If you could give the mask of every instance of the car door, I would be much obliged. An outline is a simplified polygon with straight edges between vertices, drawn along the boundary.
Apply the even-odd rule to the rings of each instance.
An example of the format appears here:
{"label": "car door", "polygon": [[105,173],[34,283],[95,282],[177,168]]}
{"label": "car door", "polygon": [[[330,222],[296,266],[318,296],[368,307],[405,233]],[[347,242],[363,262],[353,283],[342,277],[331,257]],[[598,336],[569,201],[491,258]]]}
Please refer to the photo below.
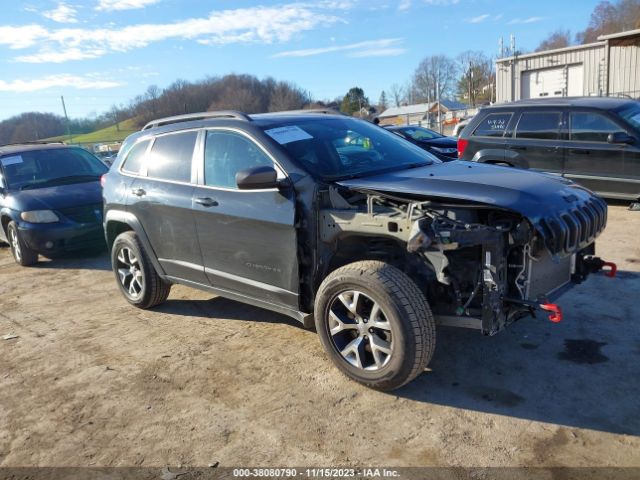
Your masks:
{"label": "car door", "polygon": [[562,137],[563,113],[561,109],[552,109],[548,110],[525,110],[521,113],[514,130],[513,137],[508,140],[507,149],[507,158],[517,159],[526,163],[530,169],[560,174],[563,172],[564,156],[562,145]]}
{"label": "car door", "polygon": [[295,203],[292,191],[281,191],[277,189],[251,190],[237,190],[235,176],[238,171],[252,167],[265,165],[274,166],[284,178],[284,173],[261,146],[242,132],[228,129],[212,129],[205,132],[200,184],[193,194],[193,209],[196,221],[197,235],[201,246],[206,275],[211,285],[216,288],[259,299],[274,304],[298,309],[298,296],[299,286],[297,262],[297,246],[295,226]]}
{"label": "car door", "polygon": [[626,133],[625,129],[614,120],[602,112],[581,110],[569,112],[569,138],[567,142],[567,152],[564,175],[594,191],[608,195],[631,193],[632,184],[625,176],[625,154],[629,150],[629,145],[608,143],[609,134],[620,132]]}
{"label": "car door", "polygon": [[137,176],[129,188],[128,208],[137,218],[148,238],[155,255],[167,275],[194,282],[207,284],[199,245],[196,236],[195,222],[192,212],[192,195],[195,187],[192,183],[192,162],[198,131],[191,130],[160,135],[155,138],[145,157],[141,171],[141,176]]}

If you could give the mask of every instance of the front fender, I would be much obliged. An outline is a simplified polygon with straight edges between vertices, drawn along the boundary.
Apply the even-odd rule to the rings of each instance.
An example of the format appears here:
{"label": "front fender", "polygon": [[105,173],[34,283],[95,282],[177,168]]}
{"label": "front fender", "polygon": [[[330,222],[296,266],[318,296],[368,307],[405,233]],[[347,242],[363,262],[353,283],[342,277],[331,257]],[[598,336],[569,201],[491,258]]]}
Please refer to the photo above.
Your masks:
{"label": "front fender", "polygon": [[7,207],[5,207],[0,210],[1,227],[0,230],[0,240],[7,242],[7,226],[10,221],[14,221],[18,224],[20,220],[19,217],[18,212]]}
{"label": "front fender", "polygon": [[109,232],[112,225],[116,224],[125,225],[134,231],[147,254],[158,275],[164,278],[166,274],[158,261],[155,253],[141,223],[133,213],[120,210],[108,210],[105,215],[104,225],[105,236],[110,253],[114,238],[110,238]]}

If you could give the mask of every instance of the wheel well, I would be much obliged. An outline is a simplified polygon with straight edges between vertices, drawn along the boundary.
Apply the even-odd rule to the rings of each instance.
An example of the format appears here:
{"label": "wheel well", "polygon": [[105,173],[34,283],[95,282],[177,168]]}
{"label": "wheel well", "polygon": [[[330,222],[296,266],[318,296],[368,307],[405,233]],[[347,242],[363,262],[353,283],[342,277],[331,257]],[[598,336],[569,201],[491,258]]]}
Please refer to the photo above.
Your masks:
{"label": "wheel well", "polygon": [[417,255],[408,252],[405,245],[395,239],[366,236],[352,235],[338,240],[334,246],[333,253],[322,276],[319,280],[316,289],[324,278],[336,269],[353,262],[365,260],[378,260],[395,266],[409,275],[424,292],[429,279],[433,277],[433,273],[427,264],[427,260]]}
{"label": "wheel well", "polygon": [[13,220],[7,215],[3,215],[1,220],[1,224],[3,231],[6,237],[8,226],[8,224]]}
{"label": "wheel well", "polygon": [[126,223],[118,221],[111,221],[107,223],[106,230],[107,243],[110,250],[117,236],[124,232],[134,230],[131,226]]}

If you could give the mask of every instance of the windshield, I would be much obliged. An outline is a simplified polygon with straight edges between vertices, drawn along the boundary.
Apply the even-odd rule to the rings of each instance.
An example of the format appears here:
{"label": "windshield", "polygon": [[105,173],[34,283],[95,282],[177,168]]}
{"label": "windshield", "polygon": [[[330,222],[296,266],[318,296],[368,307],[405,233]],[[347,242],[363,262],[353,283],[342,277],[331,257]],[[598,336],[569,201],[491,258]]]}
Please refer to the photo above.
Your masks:
{"label": "windshield", "polygon": [[275,127],[271,125],[265,128],[265,133],[281,144],[294,159],[313,175],[328,179],[350,178],[395,170],[440,163],[435,157],[394,134],[367,122],[348,118],[332,117],[324,119],[302,119]]}
{"label": "windshield", "polygon": [[443,137],[443,136],[431,130],[425,128],[419,127],[409,127],[401,129],[402,132],[417,141],[430,140]]}
{"label": "windshield", "polygon": [[81,148],[56,148],[54,149],[33,150],[0,158],[0,162],[3,166],[5,183],[9,189],[16,189],[39,188],[63,184],[96,181],[100,176],[108,171],[107,167],[95,157]]}
{"label": "windshield", "polygon": [[640,102],[639,104],[630,106],[623,109],[619,111],[619,115],[622,117],[636,129],[640,129]]}

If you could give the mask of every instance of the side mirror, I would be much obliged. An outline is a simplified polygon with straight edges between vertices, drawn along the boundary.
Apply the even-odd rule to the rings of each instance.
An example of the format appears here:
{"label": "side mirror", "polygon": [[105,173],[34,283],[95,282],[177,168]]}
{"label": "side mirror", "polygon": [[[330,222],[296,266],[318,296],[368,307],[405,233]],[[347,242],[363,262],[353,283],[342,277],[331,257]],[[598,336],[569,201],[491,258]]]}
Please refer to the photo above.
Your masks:
{"label": "side mirror", "polygon": [[607,142],[611,144],[634,144],[636,139],[632,136],[624,132],[616,132],[608,135]]}
{"label": "side mirror", "polygon": [[271,166],[259,166],[241,170],[236,173],[236,182],[238,189],[243,190],[268,189],[277,188],[279,187],[276,170]]}

